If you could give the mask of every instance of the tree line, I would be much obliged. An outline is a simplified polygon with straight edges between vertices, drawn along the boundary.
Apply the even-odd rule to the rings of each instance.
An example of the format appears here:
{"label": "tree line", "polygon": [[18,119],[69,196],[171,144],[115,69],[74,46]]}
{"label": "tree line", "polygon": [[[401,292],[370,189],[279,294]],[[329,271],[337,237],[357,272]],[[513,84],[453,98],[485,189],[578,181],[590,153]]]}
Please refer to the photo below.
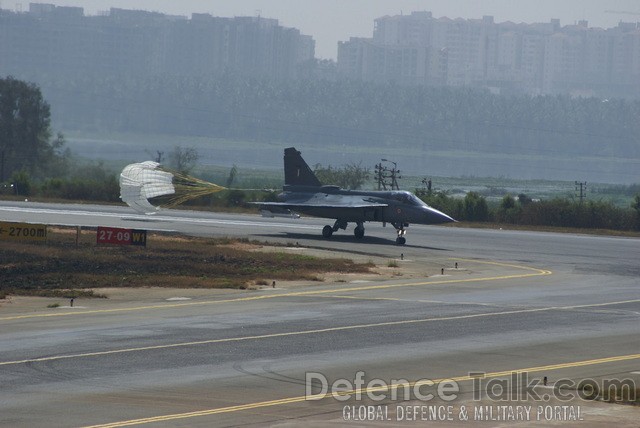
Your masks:
{"label": "tree line", "polygon": [[566,198],[555,198],[548,200],[534,201],[525,194],[521,194],[516,197],[508,194],[503,197],[499,204],[489,204],[484,197],[474,192],[468,192],[464,198],[451,197],[442,191],[428,192],[418,188],[416,194],[428,204],[450,215],[459,221],[490,222],[528,226],[543,226],[573,228],[623,230],[627,231],[640,230],[640,193],[636,195],[631,205],[627,208],[619,207],[609,201],[577,201]]}
{"label": "tree line", "polygon": [[284,143],[314,145],[384,146],[398,149],[417,148],[424,150],[454,150],[506,154],[530,154],[538,156],[571,156],[640,157],[640,100],[573,98],[567,95],[549,96],[500,96],[481,89],[418,86],[410,87],[390,83],[382,84],[344,80],[333,81],[319,80],[269,81],[226,74],[207,78],[167,76],[61,80],[40,79],[48,97],[56,106],[53,117],[58,125],[67,129],[101,132],[125,132],[192,135],[255,141],[280,141]]}

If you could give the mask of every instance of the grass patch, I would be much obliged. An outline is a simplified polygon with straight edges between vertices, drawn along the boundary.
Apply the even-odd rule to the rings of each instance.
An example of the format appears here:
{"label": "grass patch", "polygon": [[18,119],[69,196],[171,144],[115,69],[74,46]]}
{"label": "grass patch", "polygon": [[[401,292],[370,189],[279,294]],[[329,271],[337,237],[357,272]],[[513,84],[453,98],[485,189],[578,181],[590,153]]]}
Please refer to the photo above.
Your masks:
{"label": "grass patch", "polygon": [[104,297],[93,292],[92,288],[127,287],[215,288],[243,288],[258,281],[270,284],[272,280],[296,280],[319,281],[323,273],[331,272],[344,273],[367,273],[374,265],[370,263],[357,263],[343,258],[327,259],[294,254],[254,251],[258,244],[245,240],[196,238],[163,234],[149,233],[147,248],[123,247],[97,247],[95,243],[95,231],[85,231],[81,234],[79,245],[75,245],[75,228],[49,228],[47,245],[37,244],[6,242],[0,249],[0,293],[68,298],[85,297]]}
{"label": "grass patch", "polygon": [[395,260],[389,260],[387,264],[387,267],[392,268],[398,268],[399,266],[398,262]]}
{"label": "grass patch", "polygon": [[53,303],[48,305],[47,304],[47,308],[56,308],[60,307],[60,304],[58,303]]}

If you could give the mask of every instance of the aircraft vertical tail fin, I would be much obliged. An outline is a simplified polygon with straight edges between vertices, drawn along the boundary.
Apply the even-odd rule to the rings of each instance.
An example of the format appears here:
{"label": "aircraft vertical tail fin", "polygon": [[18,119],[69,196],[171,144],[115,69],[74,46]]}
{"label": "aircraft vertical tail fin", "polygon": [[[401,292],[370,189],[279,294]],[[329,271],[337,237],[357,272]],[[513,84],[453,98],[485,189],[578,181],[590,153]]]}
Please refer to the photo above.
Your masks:
{"label": "aircraft vertical tail fin", "polygon": [[315,186],[320,187],[322,185],[311,169],[304,160],[301,155],[301,152],[296,150],[293,146],[284,150],[285,185],[310,186]]}

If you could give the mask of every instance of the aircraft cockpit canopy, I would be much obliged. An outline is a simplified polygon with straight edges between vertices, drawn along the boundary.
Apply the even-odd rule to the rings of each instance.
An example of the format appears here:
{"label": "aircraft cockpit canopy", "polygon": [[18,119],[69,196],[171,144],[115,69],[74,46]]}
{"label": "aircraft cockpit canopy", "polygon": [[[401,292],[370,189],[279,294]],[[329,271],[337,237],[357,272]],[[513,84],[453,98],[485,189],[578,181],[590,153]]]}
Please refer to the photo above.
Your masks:
{"label": "aircraft cockpit canopy", "polygon": [[403,203],[415,206],[427,206],[423,201],[410,192],[406,191],[400,191],[392,193],[392,198]]}

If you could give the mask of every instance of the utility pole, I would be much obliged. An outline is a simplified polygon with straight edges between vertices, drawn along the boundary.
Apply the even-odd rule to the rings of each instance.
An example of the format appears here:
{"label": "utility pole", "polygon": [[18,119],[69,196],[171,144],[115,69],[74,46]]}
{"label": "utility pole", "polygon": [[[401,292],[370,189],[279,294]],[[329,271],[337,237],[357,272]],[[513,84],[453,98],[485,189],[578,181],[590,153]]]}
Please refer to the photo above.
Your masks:
{"label": "utility pole", "polygon": [[[376,179],[378,183],[378,190],[387,190],[387,186],[391,188],[391,190],[399,190],[399,185],[397,180],[402,177],[398,174],[401,172],[397,168],[397,163],[386,159],[381,159],[382,162],[375,166],[376,175]],[[389,168],[381,163],[384,162],[392,163],[393,167]]]}
{"label": "utility pole", "polygon": [[391,185],[392,189],[399,190],[399,185],[397,181],[398,178],[402,178],[399,176],[400,170],[396,170],[396,162],[391,162],[395,165],[394,166],[391,172],[391,177],[392,181]]}
{"label": "utility pole", "polygon": [[586,192],[587,182],[581,182],[575,181],[575,189],[577,193],[579,189],[579,193],[578,195],[580,203],[582,203],[584,198],[586,198]]}
{"label": "utility pole", "polygon": [[381,163],[377,163],[374,168],[375,172],[375,178],[377,183],[378,189],[378,190],[382,190],[382,189],[386,190],[386,183],[384,182],[383,175],[383,167]]}

